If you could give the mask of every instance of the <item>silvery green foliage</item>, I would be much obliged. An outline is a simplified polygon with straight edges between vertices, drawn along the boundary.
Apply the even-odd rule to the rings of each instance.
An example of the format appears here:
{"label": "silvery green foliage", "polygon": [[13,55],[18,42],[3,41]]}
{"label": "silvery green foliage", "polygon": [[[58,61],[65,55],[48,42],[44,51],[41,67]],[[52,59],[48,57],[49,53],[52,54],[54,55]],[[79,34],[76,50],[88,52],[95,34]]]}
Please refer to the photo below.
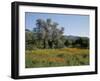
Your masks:
{"label": "silvery green foliage", "polygon": [[61,40],[61,38],[63,34],[64,28],[63,27],[59,28],[59,24],[55,22],[51,22],[53,21],[50,19],[45,20],[41,19],[37,19],[36,22],[36,26],[33,30],[33,31],[35,34],[36,35],[37,35],[38,40],[44,41],[43,42],[44,46],[44,48],[59,48],[59,45],[60,47],[62,43],[60,43],[64,41]]}

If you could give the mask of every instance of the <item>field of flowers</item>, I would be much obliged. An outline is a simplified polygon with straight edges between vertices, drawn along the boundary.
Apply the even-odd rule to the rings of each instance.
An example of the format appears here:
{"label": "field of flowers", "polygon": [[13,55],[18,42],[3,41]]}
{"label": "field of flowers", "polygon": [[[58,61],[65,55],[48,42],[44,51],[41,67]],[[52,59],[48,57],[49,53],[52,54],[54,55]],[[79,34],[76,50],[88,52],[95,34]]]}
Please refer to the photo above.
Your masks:
{"label": "field of flowers", "polygon": [[25,67],[27,68],[42,67],[51,67],[66,66],[74,66],[85,65],[89,65],[89,49],[85,49],[73,48],[64,48],[60,49],[41,49],[33,50],[29,51],[31,50],[26,50],[25,57]]}

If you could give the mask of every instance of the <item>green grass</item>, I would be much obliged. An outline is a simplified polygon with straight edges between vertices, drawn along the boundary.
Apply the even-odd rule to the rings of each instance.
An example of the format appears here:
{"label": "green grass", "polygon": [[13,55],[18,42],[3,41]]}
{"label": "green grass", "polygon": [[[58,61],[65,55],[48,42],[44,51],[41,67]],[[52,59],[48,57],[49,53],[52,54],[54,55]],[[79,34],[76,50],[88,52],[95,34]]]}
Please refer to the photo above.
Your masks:
{"label": "green grass", "polygon": [[89,49],[85,49],[71,48],[64,48],[60,49],[44,49],[30,50],[32,51],[28,50],[26,51],[25,58],[25,67],[27,68],[42,67],[49,67],[64,66],[74,66],[85,65],[89,65]]}

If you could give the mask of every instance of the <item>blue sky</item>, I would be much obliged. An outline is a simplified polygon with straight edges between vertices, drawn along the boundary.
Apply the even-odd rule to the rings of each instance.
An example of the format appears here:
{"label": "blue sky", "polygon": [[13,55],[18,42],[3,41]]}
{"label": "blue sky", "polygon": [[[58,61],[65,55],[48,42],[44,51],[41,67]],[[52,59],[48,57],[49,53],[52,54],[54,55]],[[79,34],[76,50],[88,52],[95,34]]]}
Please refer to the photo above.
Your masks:
{"label": "blue sky", "polygon": [[44,19],[45,20],[49,18],[54,22],[55,22],[59,23],[59,27],[64,27],[64,35],[69,35],[80,36],[89,37],[89,16],[87,15],[82,15],[68,14],[58,14],[44,13],[39,13],[29,12],[25,12],[25,28],[32,30],[35,26],[36,28],[36,20],[39,19]]}

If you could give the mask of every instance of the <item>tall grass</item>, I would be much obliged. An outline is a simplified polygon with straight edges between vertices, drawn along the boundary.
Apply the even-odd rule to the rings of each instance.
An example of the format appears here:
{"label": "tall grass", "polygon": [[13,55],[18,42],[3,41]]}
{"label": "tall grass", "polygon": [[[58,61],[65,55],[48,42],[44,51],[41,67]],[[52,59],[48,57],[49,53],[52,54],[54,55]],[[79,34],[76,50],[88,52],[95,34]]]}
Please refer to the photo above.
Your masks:
{"label": "tall grass", "polygon": [[89,65],[89,49],[85,49],[73,48],[63,48],[59,49],[41,49],[33,50],[29,51],[31,50],[26,50],[25,59],[25,67],[27,68],[42,67],[49,67],[64,66],[74,66],[85,65]]}

